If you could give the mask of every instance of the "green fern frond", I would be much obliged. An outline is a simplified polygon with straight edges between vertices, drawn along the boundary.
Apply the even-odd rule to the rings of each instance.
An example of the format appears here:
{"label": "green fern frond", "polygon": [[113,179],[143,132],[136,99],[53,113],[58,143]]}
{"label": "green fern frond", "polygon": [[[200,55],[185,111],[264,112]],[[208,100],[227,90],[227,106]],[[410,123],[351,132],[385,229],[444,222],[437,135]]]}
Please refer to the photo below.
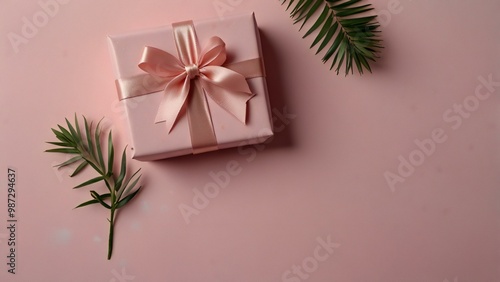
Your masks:
{"label": "green fern frond", "polygon": [[[51,129],[58,141],[48,143],[57,147],[45,151],[52,153],[64,153],[74,155],[70,159],[56,166],[60,168],[73,164],[80,163],[70,176],[72,177],[76,175],[89,165],[98,173],[98,176],[92,178],[74,187],[75,188],[81,188],[104,181],[109,193],[100,194],[93,190],[90,191],[91,199],[80,204],[76,208],[99,204],[110,211],[109,225],[110,227],[108,243],[108,261],[111,257],[113,249],[114,227],[117,211],[121,208],[136,196],[143,186],[135,187],[141,177],[138,170],[131,176],[127,175],[126,149],[122,152],[120,171],[117,176],[114,172],[114,148],[111,131],[108,133],[107,144],[101,140],[101,120],[94,129],[93,123],[88,123],[87,119],[83,116],[84,124],[84,128],[80,127],[78,119],[75,113],[73,124],[66,118],[66,128],[58,124],[58,129]],[[107,146],[107,154],[103,154],[101,143]],[[107,163],[105,161],[107,155]]]}
{"label": "green fern frond", "polygon": [[294,19],[294,24],[301,23],[301,30],[311,18],[315,17],[316,20],[303,36],[304,38],[312,34],[313,32],[318,31],[316,36],[310,48],[318,45],[316,54],[324,50],[329,45],[321,60],[325,63],[331,61],[330,69],[335,68],[337,75],[344,64],[345,68],[345,74],[354,73],[354,67],[361,75],[365,69],[371,72],[370,61],[375,62],[378,57],[379,49],[383,48],[379,34],[379,25],[376,19],[376,15],[366,15],[366,12],[373,10],[370,4],[358,4],[363,0],[281,0],[283,5],[288,3],[286,9],[290,11],[291,18]]}

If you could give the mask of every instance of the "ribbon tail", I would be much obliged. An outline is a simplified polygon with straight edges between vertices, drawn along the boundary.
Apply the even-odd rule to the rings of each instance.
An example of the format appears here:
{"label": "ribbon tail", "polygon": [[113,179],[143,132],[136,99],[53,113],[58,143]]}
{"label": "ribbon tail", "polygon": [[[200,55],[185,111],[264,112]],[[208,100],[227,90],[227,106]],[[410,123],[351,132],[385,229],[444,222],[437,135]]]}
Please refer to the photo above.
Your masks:
{"label": "ribbon tail", "polygon": [[187,112],[193,151],[194,154],[196,154],[216,150],[218,149],[217,143],[210,112],[206,98],[206,96],[198,79],[191,82],[191,92],[189,98]]}
{"label": "ribbon tail", "polygon": [[167,128],[169,134],[178,119],[181,111],[187,100],[190,90],[190,80],[186,78],[185,74],[181,74],[168,83],[164,90],[164,94],[159,106],[156,118],[155,119],[155,123],[165,122]]}
{"label": "ribbon tail", "polygon": [[209,81],[202,79],[202,87],[211,98],[222,108],[233,115],[237,119],[244,124],[246,124],[247,112],[247,102],[256,95],[248,91],[239,91],[222,87]]}

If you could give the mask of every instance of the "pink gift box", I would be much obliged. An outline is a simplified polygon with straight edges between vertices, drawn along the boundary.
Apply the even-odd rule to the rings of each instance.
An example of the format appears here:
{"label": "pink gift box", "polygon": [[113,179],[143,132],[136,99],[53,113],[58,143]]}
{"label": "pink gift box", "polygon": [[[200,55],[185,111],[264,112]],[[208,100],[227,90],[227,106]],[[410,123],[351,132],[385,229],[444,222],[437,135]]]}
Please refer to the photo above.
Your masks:
{"label": "pink gift box", "polygon": [[[186,114],[181,114],[170,132],[164,122],[154,123],[160,103],[165,93],[161,90],[156,92],[129,98],[121,98],[125,108],[130,131],[131,141],[134,154],[133,158],[142,161],[148,161],[184,155],[193,153],[190,128]],[[246,80],[253,96],[247,103],[246,114],[246,123],[242,122],[206,95],[209,110],[217,143],[217,149],[227,148],[263,142],[273,135],[271,113],[262,63],[262,76],[253,77]],[[199,44],[201,49],[209,39],[214,36],[220,37],[225,43],[228,58],[222,66],[257,59],[261,62],[262,55],[258,28],[253,13],[239,16],[229,17],[222,20],[193,21]],[[133,32],[109,37],[110,49],[113,61],[115,76],[117,80],[146,74],[139,66],[145,46],[151,46],[167,52],[177,57],[176,45],[174,39],[172,26],[166,26],[157,28]]]}

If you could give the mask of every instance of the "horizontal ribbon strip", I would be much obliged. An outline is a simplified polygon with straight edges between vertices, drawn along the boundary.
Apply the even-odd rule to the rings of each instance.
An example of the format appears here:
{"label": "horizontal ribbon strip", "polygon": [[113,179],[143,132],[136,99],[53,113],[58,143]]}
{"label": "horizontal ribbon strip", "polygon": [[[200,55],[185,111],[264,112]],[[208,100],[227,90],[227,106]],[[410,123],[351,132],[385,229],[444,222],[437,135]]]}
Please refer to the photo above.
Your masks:
{"label": "horizontal ribbon strip", "polygon": [[[162,91],[170,81],[171,79],[154,76],[146,73],[147,74],[141,74],[126,78],[117,79],[115,82],[118,94],[118,98],[121,100],[137,97]],[[224,65],[222,66],[239,73],[247,79],[265,76],[262,61],[259,57],[252,59]]]}

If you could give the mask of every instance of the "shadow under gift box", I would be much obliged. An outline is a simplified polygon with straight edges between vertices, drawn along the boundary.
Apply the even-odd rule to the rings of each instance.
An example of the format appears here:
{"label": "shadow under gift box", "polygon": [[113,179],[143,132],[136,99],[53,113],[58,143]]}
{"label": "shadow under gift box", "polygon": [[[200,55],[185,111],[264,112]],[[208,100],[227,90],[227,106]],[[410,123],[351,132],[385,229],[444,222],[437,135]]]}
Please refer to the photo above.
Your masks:
{"label": "shadow under gift box", "polygon": [[[169,134],[165,122],[155,123],[155,118],[164,93],[162,89],[161,91],[121,100],[125,107],[134,154],[132,158],[143,161],[150,161],[194,153],[193,152],[187,114],[183,111]],[[251,91],[255,95],[247,103],[246,125],[221,107],[206,94],[207,101],[217,142],[218,149],[234,147],[264,142],[273,135],[272,120],[265,78],[264,64],[261,63],[263,76],[246,79]],[[193,21],[201,50],[210,37],[218,36],[226,43],[227,60],[223,65],[241,62],[258,58],[262,63],[262,56],[259,33],[254,14],[250,14],[228,17],[222,20]],[[109,37],[110,49],[114,67],[115,78],[120,79],[132,77],[146,73],[138,67],[145,46],[155,47],[178,57],[172,26],[166,26],[157,28],[133,32]]]}

